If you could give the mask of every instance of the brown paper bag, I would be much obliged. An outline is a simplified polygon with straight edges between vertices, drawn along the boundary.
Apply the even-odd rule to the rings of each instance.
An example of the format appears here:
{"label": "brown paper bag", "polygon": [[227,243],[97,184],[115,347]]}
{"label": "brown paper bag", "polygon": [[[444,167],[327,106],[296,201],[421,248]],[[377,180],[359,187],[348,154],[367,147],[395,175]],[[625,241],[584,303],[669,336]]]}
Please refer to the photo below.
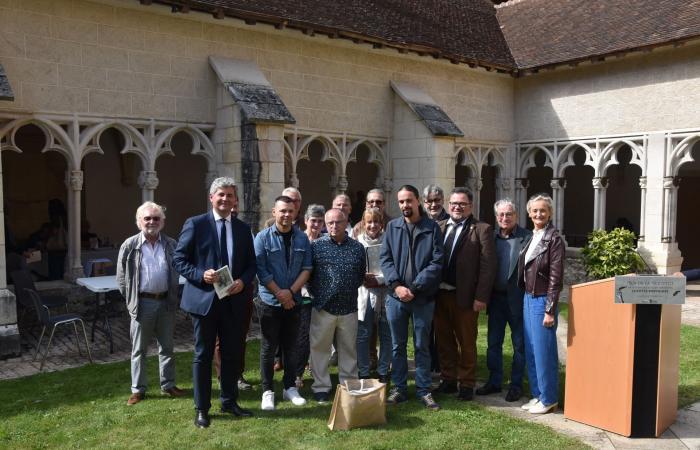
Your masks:
{"label": "brown paper bag", "polygon": [[329,430],[348,430],[353,428],[386,423],[386,406],[385,399],[386,395],[385,384],[376,379],[366,379],[362,380],[348,380],[343,384],[338,385],[328,423]]}

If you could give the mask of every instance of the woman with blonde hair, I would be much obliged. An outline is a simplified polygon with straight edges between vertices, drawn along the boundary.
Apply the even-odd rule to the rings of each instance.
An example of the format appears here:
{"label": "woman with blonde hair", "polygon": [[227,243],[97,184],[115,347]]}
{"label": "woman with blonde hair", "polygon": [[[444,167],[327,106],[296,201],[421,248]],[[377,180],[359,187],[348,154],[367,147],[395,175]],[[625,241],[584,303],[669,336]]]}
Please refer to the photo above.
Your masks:
{"label": "woman with blonde hair", "polygon": [[538,194],[531,197],[527,203],[527,212],[534,225],[533,236],[520,253],[518,266],[519,286],[525,290],[523,316],[524,324],[525,356],[532,399],[522,407],[533,414],[544,414],[556,410],[558,403],[558,355],[556,334],[559,296],[562,288],[565,251],[565,245],[559,232],[551,222],[553,214],[553,202],[548,194]]}
{"label": "woman with blonde hair", "polygon": [[[386,318],[385,299],[387,291],[381,271],[377,273],[370,273],[370,262],[369,260],[364,284],[358,290],[358,318],[357,343],[357,358],[359,378],[370,378],[370,338],[375,327],[375,322],[378,326],[378,332],[380,348],[377,369],[379,380],[384,383],[388,382],[389,367],[391,363],[391,351],[392,344],[390,328]],[[365,248],[368,255],[368,260],[372,259],[372,254],[381,247],[384,227],[383,215],[378,208],[368,208],[363,212],[359,235],[357,239]],[[378,269],[378,251],[376,251],[376,266]]]}

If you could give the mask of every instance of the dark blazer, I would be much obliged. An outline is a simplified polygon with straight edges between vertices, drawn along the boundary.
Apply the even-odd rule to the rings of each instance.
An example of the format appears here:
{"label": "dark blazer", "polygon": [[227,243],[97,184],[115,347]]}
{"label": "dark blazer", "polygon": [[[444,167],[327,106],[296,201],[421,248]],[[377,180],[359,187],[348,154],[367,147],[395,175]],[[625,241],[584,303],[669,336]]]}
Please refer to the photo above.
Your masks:
{"label": "dark blazer", "polygon": [[[409,239],[404,218],[400,217],[391,220],[386,227],[380,255],[380,264],[386,285],[390,287],[389,292],[390,296],[397,298],[394,292],[396,285],[408,286],[415,296],[413,301],[420,304],[433,301],[441,280],[443,253],[442,235],[436,223],[429,219],[427,215],[423,215],[420,221],[416,223],[412,253],[414,261],[409,261]],[[409,263],[414,263],[414,281],[408,285],[405,282],[406,269]]]}
{"label": "dark blazer", "polygon": [[[174,265],[177,270],[187,281],[184,288],[181,301],[181,308],[186,312],[204,316],[208,313],[215,295],[215,291],[213,285],[203,282],[203,275],[206,270],[219,268],[220,250],[215,220],[212,211],[204,214],[188,218],[183,226],[173,258]],[[233,280],[240,278],[246,287],[251,284],[256,273],[256,263],[251,230],[249,226],[233,216],[231,221],[233,240],[233,263],[230,267]],[[245,287],[241,292],[231,297],[232,300],[245,301],[248,295]]]}
{"label": "dark blazer", "polygon": [[[490,301],[491,293],[496,275],[497,266],[494,240],[492,227],[486,223],[477,221],[472,217],[467,229],[462,230],[455,245],[452,258],[456,258],[456,267],[457,277],[456,294],[457,302],[461,307],[471,309],[475,298],[486,303]],[[438,223],[444,237],[447,220],[444,220]]]}
{"label": "dark blazer", "polygon": [[[515,316],[522,316],[523,312],[523,302],[524,290],[518,286],[518,260],[520,252],[528,243],[532,236],[532,232],[529,230],[516,225],[513,234],[514,234],[515,244],[512,248],[509,258],[507,262],[508,266],[508,280],[506,292],[507,299],[511,312]],[[499,230],[494,230],[494,240],[498,239]],[[499,266],[503,261],[498,260]],[[497,298],[494,294],[493,299]]]}

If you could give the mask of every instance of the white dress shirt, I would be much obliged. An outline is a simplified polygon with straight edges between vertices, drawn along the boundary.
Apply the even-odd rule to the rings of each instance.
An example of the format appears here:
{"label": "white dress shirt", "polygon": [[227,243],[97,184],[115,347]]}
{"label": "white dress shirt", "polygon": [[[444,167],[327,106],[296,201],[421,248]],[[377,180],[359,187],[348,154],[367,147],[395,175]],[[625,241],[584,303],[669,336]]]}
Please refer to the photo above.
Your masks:
{"label": "white dress shirt", "polygon": [[[231,215],[224,218],[219,215],[216,210],[212,210],[215,219],[218,242],[220,242],[221,236],[221,219],[225,220],[226,226],[225,224],[227,235],[227,247],[229,259],[229,266],[233,258],[233,241],[231,219]],[[228,268],[231,269],[231,267]]]}

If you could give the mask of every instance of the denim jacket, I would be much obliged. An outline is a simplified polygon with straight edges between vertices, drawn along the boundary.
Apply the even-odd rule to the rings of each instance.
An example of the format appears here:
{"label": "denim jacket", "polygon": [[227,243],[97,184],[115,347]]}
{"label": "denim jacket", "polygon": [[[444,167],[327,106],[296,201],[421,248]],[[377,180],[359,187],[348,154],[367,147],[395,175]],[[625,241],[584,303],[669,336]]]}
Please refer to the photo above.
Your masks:
{"label": "denim jacket", "polygon": [[[259,232],[255,238],[254,244],[257,266],[257,273],[260,284],[259,295],[263,302],[272,306],[281,306],[275,296],[267,289],[266,284],[273,280],[282,289],[290,288],[303,270],[312,270],[312,252],[310,243],[306,235],[298,227],[294,226],[293,230],[290,261],[288,266],[286,261],[284,241],[275,224]],[[300,292],[294,294],[294,298],[297,303],[301,303],[302,296]]]}

